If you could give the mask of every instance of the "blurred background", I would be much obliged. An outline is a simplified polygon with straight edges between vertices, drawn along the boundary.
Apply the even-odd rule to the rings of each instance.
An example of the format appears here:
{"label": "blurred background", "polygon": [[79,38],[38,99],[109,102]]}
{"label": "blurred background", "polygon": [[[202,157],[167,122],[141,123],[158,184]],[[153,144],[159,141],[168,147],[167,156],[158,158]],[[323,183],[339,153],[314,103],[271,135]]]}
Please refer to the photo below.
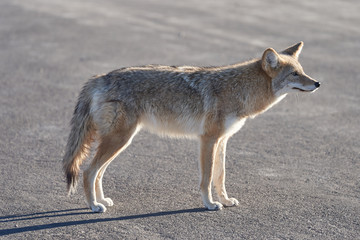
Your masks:
{"label": "blurred background", "polygon": [[[360,230],[359,128],[360,108],[359,80],[360,48],[360,2],[354,0],[286,1],[240,0],[207,1],[125,0],[82,1],[76,0],[1,0],[0,5],[0,182],[1,189],[0,206],[0,235],[15,239],[32,238],[148,238],[261,239],[356,239]],[[229,195],[238,198],[241,206],[214,213],[203,212],[198,188],[197,145],[194,141],[165,139],[143,132],[136,136],[132,145],[113,162],[105,175],[104,184],[105,191],[116,203],[105,215],[92,215],[85,207],[81,183],[75,196],[67,199],[65,183],[61,170],[61,161],[69,130],[69,124],[80,87],[92,76],[126,66],[150,64],[179,65],[225,65],[260,57],[266,48],[271,47],[279,51],[300,41],[305,43],[300,59],[306,73],[323,83],[315,94],[292,94],[266,113],[246,123],[243,129],[229,141],[227,161],[227,183]]]}

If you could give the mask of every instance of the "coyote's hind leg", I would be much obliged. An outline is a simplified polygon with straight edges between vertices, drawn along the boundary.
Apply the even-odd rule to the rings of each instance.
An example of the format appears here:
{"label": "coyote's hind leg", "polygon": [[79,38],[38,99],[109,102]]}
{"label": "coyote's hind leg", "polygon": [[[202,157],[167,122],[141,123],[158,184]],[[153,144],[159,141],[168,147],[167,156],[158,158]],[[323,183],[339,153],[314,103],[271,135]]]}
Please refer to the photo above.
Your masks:
{"label": "coyote's hind leg", "polygon": [[96,201],[100,203],[107,207],[108,206],[113,206],[113,202],[111,198],[105,198],[104,196],[102,184],[103,176],[106,169],[109,165],[111,161],[110,159],[100,170],[98,174],[96,179],[95,183]]}
{"label": "coyote's hind leg", "polygon": [[134,127],[125,128],[113,132],[105,136],[100,139],[100,143],[96,154],[89,167],[84,173],[84,188],[86,199],[88,203],[90,208],[95,212],[106,212],[106,206],[110,206],[114,204],[110,198],[105,198],[103,193],[102,186],[102,181],[103,175],[107,167],[113,159],[131,143],[131,140],[135,133],[136,126],[132,126]]}

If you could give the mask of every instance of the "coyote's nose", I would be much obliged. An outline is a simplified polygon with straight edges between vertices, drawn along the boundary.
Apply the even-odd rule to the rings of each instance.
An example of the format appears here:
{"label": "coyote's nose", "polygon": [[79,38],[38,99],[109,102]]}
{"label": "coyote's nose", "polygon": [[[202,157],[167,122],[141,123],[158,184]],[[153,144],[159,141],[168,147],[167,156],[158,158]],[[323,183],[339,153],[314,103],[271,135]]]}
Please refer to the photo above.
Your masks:
{"label": "coyote's nose", "polygon": [[318,88],[320,87],[320,83],[319,82],[315,82],[315,87]]}

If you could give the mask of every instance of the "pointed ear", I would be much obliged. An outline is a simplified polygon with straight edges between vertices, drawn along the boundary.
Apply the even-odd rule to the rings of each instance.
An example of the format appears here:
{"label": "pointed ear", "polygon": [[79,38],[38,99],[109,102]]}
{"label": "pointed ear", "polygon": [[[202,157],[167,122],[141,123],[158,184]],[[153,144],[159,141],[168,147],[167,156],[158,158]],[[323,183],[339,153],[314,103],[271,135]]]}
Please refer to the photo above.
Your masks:
{"label": "pointed ear", "polygon": [[262,67],[264,71],[268,72],[274,69],[278,66],[279,62],[279,56],[277,52],[273,49],[271,48],[269,48],[265,50],[262,57]]}
{"label": "pointed ear", "polygon": [[298,59],[298,58],[300,54],[304,44],[303,43],[302,41],[298,43],[290,47],[289,47],[285,50],[281,52],[282,54],[289,55],[297,59]]}

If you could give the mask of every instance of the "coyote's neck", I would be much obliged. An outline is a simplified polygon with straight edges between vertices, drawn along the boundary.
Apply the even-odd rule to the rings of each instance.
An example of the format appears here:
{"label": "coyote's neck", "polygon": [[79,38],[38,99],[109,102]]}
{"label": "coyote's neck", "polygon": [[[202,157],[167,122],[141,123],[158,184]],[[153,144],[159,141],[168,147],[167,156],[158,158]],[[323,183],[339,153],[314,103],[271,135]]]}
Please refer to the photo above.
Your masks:
{"label": "coyote's neck", "polygon": [[238,100],[238,104],[243,107],[239,115],[242,115],[248,117],[254,117],[260,113],[264,112],[284,98],[286,95],[278,97],[274,95],[271,82],[272,82],[271,78],[263,71],[260,60],[253,60],[245,63],[234,65],[234,69],[238,72],[238,76],[232,80],[232,85],[235,86],[236,98]]}

